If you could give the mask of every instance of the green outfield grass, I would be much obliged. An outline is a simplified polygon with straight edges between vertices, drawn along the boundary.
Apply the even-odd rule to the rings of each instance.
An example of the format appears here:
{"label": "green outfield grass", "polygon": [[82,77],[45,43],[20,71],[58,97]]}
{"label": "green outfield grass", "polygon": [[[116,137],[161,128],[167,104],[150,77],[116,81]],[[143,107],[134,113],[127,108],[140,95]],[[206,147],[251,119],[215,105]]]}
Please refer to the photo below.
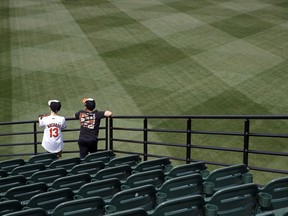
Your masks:
{"label": "green outfield grass", "polygon": [[[0,121],[18,121],[36,119],[39,113],[48,113],[47,100],[58,99],[62,102],[61,116],[72,117],[75,112],[82,108],[81,101],[82,97],[92,97],[96,99],[98,110],[112,110],[114,115],[159,115],[236,114],[286,114],[288,109],[287,95],[288,91],[288,0],[48,0],[1,0],[0,7]],[[284,122],[279,128],[286,128],[283,133],[287,133],[288,123]],[[220,139],[222,145],[229,145],[232,141]],[[279,150],[288,148],[281,139]],[[160,136],[156,136],[157,141],[166,141]],[[167,122],[159,122],[154,125],[167,125]],[[10,149],[6,151],[21,151],[24,149]],[[173,150],[165,149],[166,153],[170,154]],[[200,143],[207,140],[199,138]]]}

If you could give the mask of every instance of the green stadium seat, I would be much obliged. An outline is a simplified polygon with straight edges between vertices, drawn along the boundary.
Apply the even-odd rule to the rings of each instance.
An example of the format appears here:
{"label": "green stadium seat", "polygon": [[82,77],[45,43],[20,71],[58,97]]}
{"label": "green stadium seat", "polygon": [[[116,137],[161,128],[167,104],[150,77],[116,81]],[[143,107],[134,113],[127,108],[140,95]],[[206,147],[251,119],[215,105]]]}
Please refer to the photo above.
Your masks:
{"label": "green stadium seat", "polygon": [[157,202],[158,204],[164,201],[165,201],[186,196],[197,195],[201,195],[203,194],[203,190],[202,186],[203,180],[201,175],[199,174],[191,174],[189,175],[181,176],[166,180],[163,184],[157,191]]}
{"label": "green stadium seat", "polygon": [[115,194],[121,191],[121,183],[119,179],[115,178],[111,178],[109,179],[101,180],[88,183],[84,185],[79,189],[77,193],[74,197],[74,199],[78,199],[90,197],[95,196],[100,196],[102,199],[107,200],[111,199],[113,196]]}
{"label": "green stadium seat", "polygon": [[[174,167],[167,173],[166,174],[166,179],[168,179],[185,175],[188,175],[197,173],[201,174],[206,173],[209,173],[208,169],[207,171],[207,167],[205,163],[206,162],[201,161],[197,161],[192,163],[180,165]],[[205,175],[207,174],[203,174]],[[207,176],[203,176],[205,177]]]}
{"label": "green stadium seat", "polygon": [[132,167],[133,167],[140,163],[142,159],[141,158],[138,154],[134,154],[132,155],[131,155],[119,157],[114,158],[109,161],[107,165],[109,167],[113,167],[126,164]]}
{"label": "green stadium seat", "polygon": [[113,151],[109,150],[105,151],[101,151],[90,154],[86,156],[83,160],[83,162],[88,162],[101,161],[105,163],[106,165],[111,159],[115,158],[115,153]]}
{"label": "green stadium seat", "polygon": [[272,196],[271,200],[271,204],[269,207],[262,209],[262,211],[273,210],[284,208],[288,207],[288,177],[283,177],[281,178],[275,179],[269,182],[264,186],[261,189],[260,187],[260,192],[267,193],[271,195]]}
{"label": "green stadium seat", "polygon": [[200,195],[195,195],[193,196],[189,196],[178,198],[172,200],[166,201],[160,204],[154,210],[153,209],[149,215],[154,216],[183,216],[198,216],[203,215],[204,208],[205,204],[204,198]]}
{"label": "green stadium seat", "polygon": [[56,154],[52,153],[41,153],[43,154],[39,154],[31,156],[27,162],[29,164],[41,163],[45,165],[45,166],[49,166],[53,161],[57,160],[57,158]]}
{"label": "green stadium seat", "polygon": [[257,213],[256,216],[288,216],[288,208],[282,208],[278,209],[269,211],[266,211],[261,213]]}
{"label": "green stadium seat", "polygon": [[156,188],[161,186],[165,180],[165,175],[163,171],[159,169],[160,170],[154,170],[137,173],[133,174],[127,178],[125,182],[123,182],[122,189],[126,189],[133,188],[149,184],[153,185]]}
{"label": "green stadium seat", "polygon": [[70,174],[74,175],[76,174],[87,173],[92,176],[94,175],[100,170],[105,168],[105,166],[104,162],[100,161],[93,161],[95,162],[83,163],[76,165],[71,169]]}
{"label": "green stadium seat", "polygon": [[78,157],[73,157],[71,158],[61,159],[53,161],[49,166],[48,168],[50,169],[59,168],[65,168],[67,171],[68,172],[76,165],[81,163],[81,159]]}
{"label": "green stadium seat", "polygon": [[101,170],[96,173],[95,176],[92,177],[92,181],[98,180],[102,180],[112,178],[116,178],[120,180],[121,181],[125,181],[132,173],[132,168],[128,165],[119,165],[121,166],[113,167],[109,167]]}
{"label": "green stadium seat", "polygon": [[231,216],[229,215],[238,216],[247,216],[254,215],[257,210],[258,200],[257,202],[259,190],[257,185],[253,183],[242,184],[244,185],[233,186],[217,191],[210,198],[206,198],[206,205],[205,210],[207,211],[213,209],[210,207],[216,207],[215,212],[217,216]]}
{"label": "green stadium seat", "polygon": [[155,160],[144,161],[140,162],[133,170],[133,174],[134,173],[159,169],[163,170],[164,174],[165,172],[169,172],[172,168],[171,162],[169,158],[167,157],[162,157],[164,158],[153,159]]}
{"label": "green stadium seat", "polygon": [[41,171],[39,171],[35,173],[31,176],[27,182],[27,184],[32,184],[38,182],[43,182],[49,187],[55,180],[59,178],[64,177],[68,174],[67,173],[66,169],[62,168],[56,168],[54,169],[48,169]]}
{"label": "green stadium seat", "polygon": [[105,207],[106,211],[106,214],[120,211],[129,210],[135,208],[142,208],[147,211],[154,209],[156,204],[156,189],[151,185],[144,185],[146,186],[142,186],[134,188],[121,191],[115,194]]}
{"label": "green stadium seat", "polygon": [[[206,178],[202,178],[204,179],[204,190],[208,197],[209,196],[214,193],[214,192],[227,187],[239,185],[247,183],[252,183],[252,174],[249,173],[249,168],[244,164],[236,164],[238,165],[233,165],[226,167],[216,169],[209,173],[209,174]],[[209,192],[207,191],[206,190],[206,185],[209,185]],[[251,179],[247,181],[248,177]],[[213,186],[213,188],[210,187]]]}
{"label": "green stadium seat", "polygon": [[9,189],[4,195],[1,199],[0,201],[9,200],[16,200],[20,201],[23,206],[27,203],[29,199],[33,197],[34,195],[39,194],[45,192],[47,192],[47,187],[45,183],[34,183],[36,184],[25,185],[14,187]]}
{"label": "green stadium seat", "polygon": [[25,177],[22,175],[19,175],[15,176],[11,176],[0,178],[0,194],[2,194],[9,190],[11,188],[18,186],[25,185],[27,181]]}
{"label": "green stadium seat", "polygon": [[104,215],[105,211],[105,203],[101,197],[92,197],[75,200],[65,202],[60,204],[56,206],[54,210],[52,211],[51,216],[67,216],[65,215],[74,216],[100,216]]}
{"label": "green stadium seat", "polygon": [[81,186],[82,186],[87,183],[91,182],[91,178],[89,174],[85,173],[81,173],[83,174],[79,174],[68,176],[62,177],[55,180],[48,189],[49,191],[56,190],[64,188],[68,188],[75,192],[77,192]]}
{"label": "green stadium seat", "polygon": [[23,159],[17,158],[18,159],[13,159],[1,161],[0,164],[0,169],[2,169],[8,172],[9,173],[15,168],[26,164],[26,163]]}
{"label": "green stadium seat", "polygon": [[36,163],[34,164],[29,164],[20,166],[15,168],[11,171],[11,175],[22,175],[26,177],[28,179],[30,176],[39,171],[44,170],[46,169],[45,165],[40,163]]}
{"label": "green stadium seat", "polygon": [[7,177],[8,176],[8,172],[6,170],[0,169],[0,178]]}
{"label": "green stadium seat", "polygon": [[122,211],[119,211],[115,213],[107,214],[104,216],[148,216],[147,212],[144,209],[140,208],[135,208],[133,209],[126,210]]}
{"label": "green stadium seat", "polygon": [[48,216],[45,211],[41,208],[31,208],[33,209],[28,209],[20,211],[18,211],[6,214],[3,216]]}
{"label": "green stadium seat", "polygon": [[41,208],[45,210],[47,214],[51,214],[51,213],[57,205],[58,205],[67,201],[69,201],[73,200],[73,197],[74,195],[71,189],[67,188],[62,188],[64,189],[60,189],[52,191],[45,192],[34,196],[30,199],[24,208],[24,209],[31,208]]}
{"label": "green stadium seat", "polygon": [[3,215],[14,212],[21,211],[23,207],[21,203],[19,202],[21,201],[15,200],[8,200],[6,201],[0,202],[0,215]]}
{"label": "green stadium seat", "polygon": [[23,211],[18,211],[6,214],[3,216],[48,216],[45,211],[41,208],[30,208],[32,209],[21,210]]}

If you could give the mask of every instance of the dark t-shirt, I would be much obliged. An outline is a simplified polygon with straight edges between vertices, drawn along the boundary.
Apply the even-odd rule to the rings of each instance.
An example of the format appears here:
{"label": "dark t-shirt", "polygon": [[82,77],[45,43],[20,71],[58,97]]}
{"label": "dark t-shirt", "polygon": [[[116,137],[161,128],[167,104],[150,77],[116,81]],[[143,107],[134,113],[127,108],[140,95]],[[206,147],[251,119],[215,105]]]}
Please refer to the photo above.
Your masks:
{"label": "dark t-shirt", "polygon": [[84,142],[90,142],[97,141],[98,137],[99,129],[101,118],[105,118],[104,113],[103,111],[98,111],[96,110],[92,112],[87,112],[83,110],[81,110],[76,113],[75,114],[76,119],[79,119],[80,121],[80,126],[81,126],[79,138],[79,142],[83,141]]}

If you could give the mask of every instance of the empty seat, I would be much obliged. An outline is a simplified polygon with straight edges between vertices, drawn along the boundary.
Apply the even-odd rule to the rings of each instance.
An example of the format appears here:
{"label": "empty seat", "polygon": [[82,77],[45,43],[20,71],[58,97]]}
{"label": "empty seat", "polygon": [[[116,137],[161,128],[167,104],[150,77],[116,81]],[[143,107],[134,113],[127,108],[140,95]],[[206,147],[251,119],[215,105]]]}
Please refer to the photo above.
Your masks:
{"label": "empty seat", "polygon": [[14,187],[8,190],[1,199],[1,201],[6,200],[16,200],[20,201],[22,205],[25,205],[29,199],[35,195],[42,193],[47,191],[47,187],[45,183],[34,183],[36,184],[17,186],[19,187]]}
{"label": "empty seat", "polygon": [[105,164],[109,162],[111,159],[115,157],[115,153],[113,151],[109,150],[105,151],[101,151],[93,153],[90,154],[86,156],[83,160],[83,162],[87,162],[100,161],[104,162]]}
{"label": "empty seat", "polygon": [[68,172],[76,165],[81,163],[81,159],[78,157],[72,157],[74,158],[69,158],[57,160],[53,161],[49,166],[50,169],[57,168],[65,168]]}
{"label": "empty seat", "polygon": [[93,181],[96,180],[102,180],[112,178],[116,178],[120,180],[120,181],[124,181],[126,180],[128,176],[130,176],[132,172],[132,168],[128,165],[122,165],[115,167],[111,167],[103,169],[99,171],[92,177]]}
{"label": "empty seat", "polygon": [[45,192],[34,196],[30,199],[26,205],[26,208],[41,208],[45,210],[47,214],[51,214],[52,210],[58,205],[64,202],[73,200],[73,195],[74,195],[71,189],[67,188],[63,188],[58,190]]}
{"label": "empty seat", "polygon": [[135,208],[133,209],[126,210],[122,211],[119,211],[115,213],[107,214],[104,216],[148,216],[147,212],[144,209],[140,208]]}
{"label": "empty seat", "polygon": [[129,189],[122,191],[119,192],[115,194],[105,207],[107,215],[109,213],[111,213],[127,210],[135,208],[142,208],[147,211],[154,209],[156,204],[156,189],[151,185],[144,185],[146,186],[142,186],[135,188]]}
{"label": "empty seat", "polygon": [[0,194],[2,194],[4,193],[11,188],[18,186],[25,185],[27,180],[26,179],[23,175],[19,175],[15,176],[11,176],[0,178]]}
{"label": "empty seat", "polygon": [[9,173],[15,168],[20,166],[25,165],[25,161],[22,159],[18,158],[18,159],[5,160],[0,162],[0,169],[2,169],[8,172]]}
{"label": "empty seat", "polygon": [[33,174],[36,172],[43,170],[47,169],[46,168],[44,164],[38,163],[34,163],[36,164],[29,164],[20,166],[15,168],[11,171],[11,175],[22,175],[26,177],[27,178],[28,178]]}
{"label": "empty seat", "polygon": [[9,176],[8,175],[8,172],[6,170],[0,169],[0,178],[5,177]]}
{"label": "empty seat", "polygon": [[11,213],[5,214],[5,216],[47,216],[46,211],[41,208],[30,208],[32,209],[27,209],[20,211],[13,212]]}
{"label": "empty seat", "polygon": [[136,166],[137,164],[141,162],[141,157],[137,154],[133,154],[135,155],[130,155],[126,156],[118,157],[111,159],[107,165],[108,166],[110,167],[122,165],[126,164],[132,167]]}
{"label": "empty seat", "polygon": [[200,195],[195,195],[193,196],[189,196],[178,198],[172,200],[166,201],[158,205],[155,209],[156,210],[152,210],[151,216],[181,216],[196,216],[203,215],[205,203],[204,198]]}
{"label": "empty seat", "polygon": [[44,164],[45,166],[49,166],[53,161],[57,159],[57,155],[54,153],[41,153],[43,154],[39,154],[31,156],[27,162],[27,163],[31,164],[40,163]]}
{"label": "empty seat", "polygon": [[57,179],[63,177],[67,175],[67,171],[63,168],[57,168],[53,169],[48,169],[41,171],[39,171],[35,173],[31,176],[27,182],[27,184],[32,184],[38,182],[43,182],[48,186],[49,186]]}
{"label": "empty seat", "polygon": [[121,183],[119,179],[115,178],[111,178],[109,179],[101,180],[88,183],[84,185],[79,189],[77,193],[74,197],[74,199],[78,199],[96,196],[99,196],[105,200],[111,199],[115,193],[122,191],[121,190]]}
{"label": "empty seat", "polygon": [[72,190],[72,191],[76,191],[79,190],[80,187],[85,184],[91,182],[91,178],[89,174],[85,173],[80,174],[74,175],[62,177],[55,180],[51,185],[48,190],[56,190],[64,188],[68,188]]}
{"label": "empty seat", "polygon": [[242,185],[229,187],[218,191],[213,194],[211,198],[206,198],[206,210],[210,210],[210,206],[216,206],[215,211],[215,215],[220,216],[236,215],[241,216],[245,216],[254,215],[257,209],[257,197],[259,190],[256,184],[251,183],[249,184],[244,184]]}
{"label": "empty seat", "polygon": [[16,212],[22,210],[23,206],[21,205],[20,201],[16,200],[8,200],[6,201],[0,202],[0,215],[4,215],[9,213]]}
{"label": "empty seat", "polygon": [[165,175],[163,171],[161,170],[150,170],[152,171],[147,171],[133,174],[127,178],[125,182],[123,182],[122,189],[134,188],[137,187],[149,184],[153,185],[155,187],[160,187],[163,183],[165,180]]}
{"label": "empty seat", "polygon": [[198,195],[202,195],[203,193],[202,185],[203,181],[202,176],[199,174],[189,174],[191,175],[187,175],[173,178],[165,181],[161,187],[157,190],[157,202],[158,204],[164,201],[173,199],[185,196]]}
{"label": "empty seat", "polygon": [[71,169],[70,174],[76,174],[87,173],[92,176],[94,175],[100,170],[105,168],[105,166],[104,162],[100,161],[96,161],[92,162],[79,164],[75,166]]}
{"label": "empty seat", "polygon": [[148,161],[143,161],[138,164],[133,170],[133,173],[147,171],[152,170],[159,169],[163,170],[164,173],[170,171],[172,168],[171,162],[169,158],[167,157],[163,157],[165,158],[160,158]]}

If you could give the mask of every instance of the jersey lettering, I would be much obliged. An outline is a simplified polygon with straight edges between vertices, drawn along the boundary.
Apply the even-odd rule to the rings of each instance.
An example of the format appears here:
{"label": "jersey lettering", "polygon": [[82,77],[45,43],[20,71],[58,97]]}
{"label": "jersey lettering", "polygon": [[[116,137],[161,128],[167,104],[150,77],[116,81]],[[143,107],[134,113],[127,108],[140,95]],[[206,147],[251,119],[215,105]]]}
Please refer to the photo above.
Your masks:
{"label": "jersey lettering", "polygon": [[50,134],[50,138],[54,137],[54,138],[58,137],[59,133],[59,129],[56,127],[51,128],[49,130]]}

